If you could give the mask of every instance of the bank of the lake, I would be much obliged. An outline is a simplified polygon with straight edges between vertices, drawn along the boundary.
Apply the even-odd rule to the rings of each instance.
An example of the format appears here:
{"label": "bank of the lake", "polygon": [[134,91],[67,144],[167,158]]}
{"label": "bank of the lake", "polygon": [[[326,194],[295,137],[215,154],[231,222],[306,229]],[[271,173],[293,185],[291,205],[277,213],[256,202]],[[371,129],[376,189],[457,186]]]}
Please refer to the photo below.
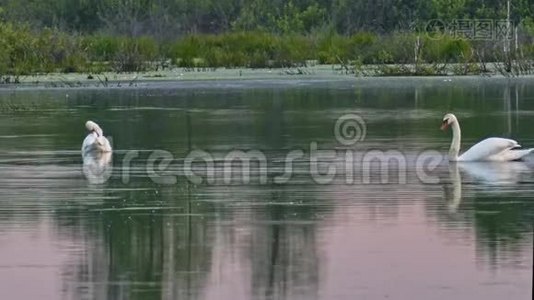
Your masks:
{"label": "bank of the lake", "polygon": [[[504,76],[495,68],[489,68],[487,73],[480,75],[473,74],[463,75],[454,74],[453,70],[463,66],[457,64],[447,66],[445,70],[439,74],[418,74],[414,65],[387,65],[383,66],[375,65],[365,66],[357,70],[344,68],[340,65],[311,65],[306,67],[282,68],[220,68],[212,69],[198,68],[194,69],[180,68],[173,68],[157,71],[131,72],[105,72],[97,74],[85,73],[56,73],[28,75],[13,77],[8,81],[0,84],[0,89],[6,89],[28,87],[63,88],[95,87],[106,88],[116,88],[135,87],[141,84],[149,83],[168,82],[209,81],[229,80],[236,81],[259,80],[326,80],[330,81],[345,80],[361,80],[377,78],[410,78],[415,79],[419,78],[436,79],[442,81],[448,81],[454,78],[463,80],[487,78],[520,80],[532,78],[532,75],[512,76]],[[389,74],[383,74],[383,68],[387,68],[392,72]],[[395,70],[403,70],[407,72],[394,73]]]}
{"label": "bank of the lake", "polygon": [[525,27],[518,26],[514,39],[504,39],[497,36],[490,39],[479,40],[450,33],[437,33],[424,30],[393,32],[381,34],[361,31],[346,36],[330,30],[306,34],[286,34],[261,31],[240,31],[215,34],[189,34],[167,39],[160,39],[150,36],[119,36],[102,33],[76,34],[54,28],[36,29],[20,24],[0,22],[0,84],[52,82],[63,83],[69,86],[95,81],[105,86],[112,80],[133,80],[153,78],[173,80],[186,79],[255,77],[266,78],[273,76],[393,76],[500,75],[513,77],[532,74],[534,70],[534,34]]}

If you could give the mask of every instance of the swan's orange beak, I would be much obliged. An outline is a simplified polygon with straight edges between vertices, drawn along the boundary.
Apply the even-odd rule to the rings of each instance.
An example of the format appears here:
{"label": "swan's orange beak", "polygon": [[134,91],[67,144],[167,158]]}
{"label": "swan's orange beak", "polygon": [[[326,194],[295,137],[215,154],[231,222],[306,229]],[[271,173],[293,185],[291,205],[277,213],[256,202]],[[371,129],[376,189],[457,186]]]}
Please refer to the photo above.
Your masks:
{"label": "swan's orange beak", "polygon": [[444,131],[448,128],[449,125],[447,121],[446,120],[444,121],[443,122],[440,128],[440,129]]}

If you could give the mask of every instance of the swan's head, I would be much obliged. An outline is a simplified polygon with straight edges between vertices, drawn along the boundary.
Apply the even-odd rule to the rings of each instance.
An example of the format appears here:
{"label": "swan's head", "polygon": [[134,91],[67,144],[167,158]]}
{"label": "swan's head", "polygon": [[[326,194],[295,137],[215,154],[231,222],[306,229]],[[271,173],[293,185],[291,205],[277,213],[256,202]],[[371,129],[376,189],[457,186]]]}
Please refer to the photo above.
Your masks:
{"label": "swan's head", "polygon": [[454,114],[451,113],[447,113],[443,118],[442,124],[440,128],[441,130],[445,130],[454,123],[457,122],[457,119]]}
{"label": "swan's head", "polygon": [[102,136],[103,135],[103,131],[102,130],[99,126],[99,125],[94,122],[89,120],[85,124],[86,129],[90,132],[95,132],[98,136]]}

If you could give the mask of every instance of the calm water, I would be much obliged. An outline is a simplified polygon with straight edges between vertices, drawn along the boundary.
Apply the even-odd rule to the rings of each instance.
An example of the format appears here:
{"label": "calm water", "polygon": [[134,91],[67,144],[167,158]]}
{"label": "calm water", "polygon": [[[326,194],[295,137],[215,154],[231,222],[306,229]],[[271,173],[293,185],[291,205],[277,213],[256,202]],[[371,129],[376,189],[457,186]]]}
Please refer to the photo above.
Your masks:
{"label": "calm water", "polygon": [[[534,202],[534,158],[524,163],[454,165],[438,159],[447,152],[452,136],[439,130],[442,116],[450,110],[458,115],[463,131],[462,149],[489,135],[515,138],[524,146],[534,146],[534,83],[497,80],[403,80],[372,79],[353,82],[289,81],[212,82],[171,84],[159,83],[131,89],[41,90],[37,89],[0,91],[0,289],[2,299],[498,299],[531,299]],[[94,119],[111,138],[115,150],[108,166],[105,158],[82,160],[80,149],[85,134],[84,121]],[[335,125],[338,118],[351,113],[361,116],[366,131],[355,144],[345,145],[336,140]],[[238,150],[264,154],[264,162],[250,162],[250,182],[243,182],[237,160],[225,170],[225,157]],[[184,169],[193,153],[207,155],[212,164],[195,159],[192,172],[204,181],[189,180]],[[313,148],[334,151],[334,155],[318,158],[318,177],[311,172]],[[379,149],[388,159],[366,164],[366,155]],[[421,154],[439,162],[438,166],[420,165]],[[321,185],[329,166],[335,168],[335,176]],[[293,172],[282,184],[281,180],[287,166]],[[286,165],[289,153],[303,154]],[[208,183],[208,166],[214,172]]]}

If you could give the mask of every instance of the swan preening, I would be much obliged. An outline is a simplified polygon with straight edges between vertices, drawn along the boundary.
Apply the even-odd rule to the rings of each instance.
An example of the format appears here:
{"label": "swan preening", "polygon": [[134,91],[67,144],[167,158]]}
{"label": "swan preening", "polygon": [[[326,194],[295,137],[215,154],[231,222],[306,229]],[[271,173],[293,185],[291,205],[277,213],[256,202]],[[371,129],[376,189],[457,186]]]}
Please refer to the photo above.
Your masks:
{"label": "swan preening", "polygon": [[103,132],[99,125],[92,121],[86,121],[85,125],[89,133],[83,142],[82,147],[82,155],[85,155],[89,153],[97,153],[99,152],[104,153],[111,152],[112,150],[110,143],[107,138],[103,134]]}
{"label": "swan preening", "polygon": [[520,160],[532,152],[534,148],[526,149],[518,149],[521,147],[515,140],[493,137],[485,139],[474,145],[460,156],[459,155],[461,139],[461,131],[458,120],[454,114],[449,113],[444,116],[441,127],[442,131],[449,127],[452,128],[453,137],[449,152],[449,161],[513,161]]}

